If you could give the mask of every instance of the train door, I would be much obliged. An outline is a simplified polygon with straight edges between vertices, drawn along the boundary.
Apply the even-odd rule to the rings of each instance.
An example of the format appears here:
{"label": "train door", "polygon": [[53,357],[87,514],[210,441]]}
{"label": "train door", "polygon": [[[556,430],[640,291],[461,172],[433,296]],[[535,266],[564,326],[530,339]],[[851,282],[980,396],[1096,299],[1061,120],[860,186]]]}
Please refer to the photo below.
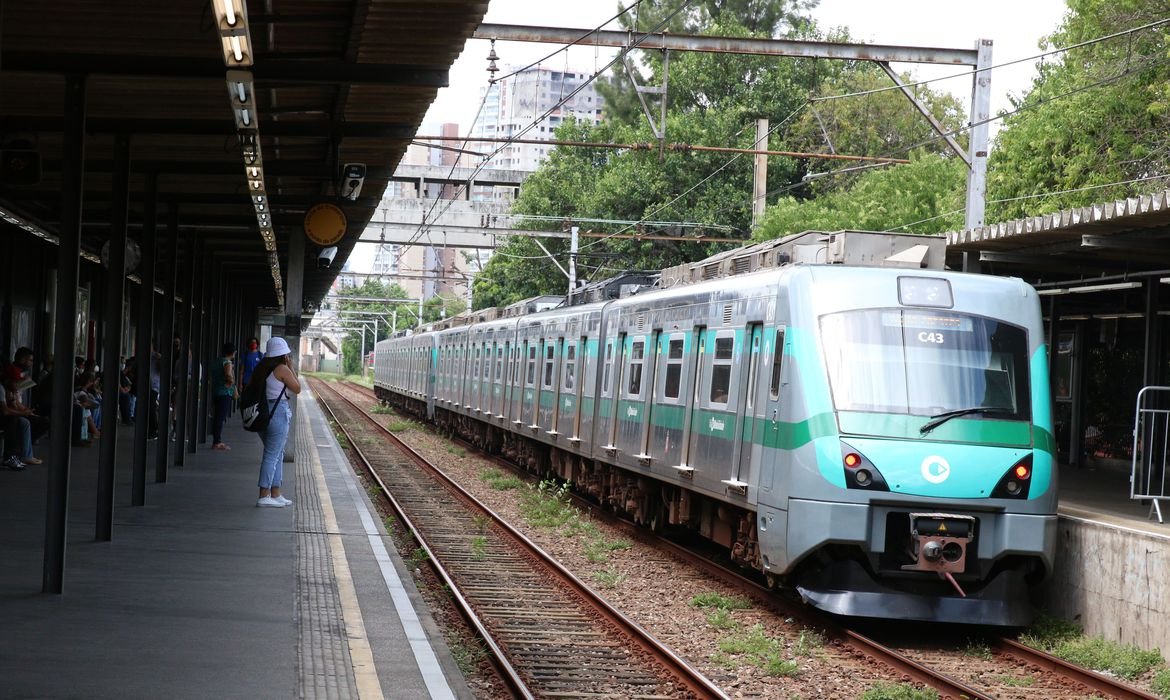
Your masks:
{"label": "train door", "polygon": [[567,435],[571,439],[575,440],[578,436],[580,401],[579,360],[578,349],[584,347],[584,343],[574,340],[565,342],[563,357],[560,383],[561,393],[558,403],[556,429],[559,433]]}
{"label": "train door", "polygon": [[653,413],[655,412],[656,390],[656,382],[658,358],[660,354],[658,346],[661,331],[653,330],[647,345],[646,358],[644,365],[646,375],[643,379],[643,390],[645,398],[642,402],[644,412],[641,418],[640,443],[637,458],[645,464],[649,464],[651,458],[650,449],[650,439],[652,428]]}
{"label": "train door", "polygon": [[672,467],[679,465],[684,441],[684,420],[686,398],[683,390],[685,355],[686,333],[677,332],[660,335],[658,357],[654,388],[653,420],[651,425],[650,440],[648,452],[653,454],[660,464]]}
{"label": "train door", "polygon": [[609,417],[608,432],[606,444],[603,448],[609,451],[616,451],[617,447],[616,443],[618,431],[619,415],[619,395],[622,391],[626,333],[619,333],[615,343],[611,343],[607,348],[606,378],[605,385],[607,392],[607,401],[609,408]]}
{"label": "train door", "polygon": [[750,326],[746,351],[747,373],[740,372],[741,389],[738,402],[738,413],[742,418],[739,437],[735,444],[736,453],[733,457],[733,461],[738,467],[731,485],[735,486],[750,483],[752,460],[758,460],[758,450],[754,448],[757,440],[762,437],[762,430],[757,430],[758,419],[757,415],[766,396],[765,386],[759,381],[760,365],[762,358],[763,330],[762,325],[757,323]]}
{"label": "train door", "polygon": [[761,455],[759,461],[760,473],[755,478],[762,491],[771,491],[779,482],[776,478],[776,473],[780,466],[779,462],[782,454],[779,448],[780,421],[783,414],[781,407],[784,389],[782,376],[784,371],[783,360],[786,332],[785,326],[779,324],[766,340],[772,343],[765,342],[765,353],[761,359],[767,375],[766,398],[761,397],[764,408],[759,424],[764,432],[758,440],[761,444]]}
{"label": "train door", "polygon": [[690,400],[686,402],[684,417],[683,451],[680,459],[680,463],[677,467],[684,476],[693,477],[694,468],[692,455],[696,454],[695,445],[697,439],[694,433],[694,419],[701,395],[704,376],[703,372],[707,333],[705,328],[699,327],[695,332],[695,340],[690,359],[690,373],[691,383]]}
{"label": "train door", "polygon": [[539,425],[546,431],[555,431],[559,369],[558,359],[561,354],[563,338],[559,338],[555,340],[547,340],[544,355],[541,388],[541,399],[538,405]]}
{"label": "train door", "polygon": [[622,452],[640,459],[644,457],[642,450],[642,429],[646,411],[644,398],[645,392],[645,378],[648,352],[646,336],[635,335],[627,338],[627,346],[623,351],[624,380],[620,386],[622,399],[617,414],[618,431],[616,444]]}
{"label": "train door", "polygon": [[527,353],[524,377],[524,386],[522,400],[522,412],[521,419],[527,427],[536,427],[536,417],[535,406],[539,399],[538,394],[538,383],[537,366],[539,354],[543,349],[543,342],[537,342],[531,338],[526,344]]}
{"label": "train door", "polygon": [[503,378],[503,358],[505,355],[504,345],[497,341],[495,351],[495,355],[494,378],[492,384],[492,400],[489,413],[494,416],[498,416],[502,414],[502,406],[503,390],[502,386]]}

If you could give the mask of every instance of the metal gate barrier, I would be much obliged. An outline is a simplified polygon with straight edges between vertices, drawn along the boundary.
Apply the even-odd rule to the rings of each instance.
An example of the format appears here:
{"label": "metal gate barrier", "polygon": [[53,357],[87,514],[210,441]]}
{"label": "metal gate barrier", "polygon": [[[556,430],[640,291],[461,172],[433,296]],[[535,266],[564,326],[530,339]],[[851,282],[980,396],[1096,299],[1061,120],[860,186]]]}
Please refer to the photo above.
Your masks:
{"label": "metal gate barrier", "polygon": [[1170,455],[1170,386],[1146,386],[1138,392],[1136,403],[1133,436],[1133,456],[1131,476],[1131,499],[1147,499],[1151,500],[1150,519],[1156,516],[1159,523],[1164,523],[1160,502],[1170,498],[1170,485],[1167,478],[1167,462]]}

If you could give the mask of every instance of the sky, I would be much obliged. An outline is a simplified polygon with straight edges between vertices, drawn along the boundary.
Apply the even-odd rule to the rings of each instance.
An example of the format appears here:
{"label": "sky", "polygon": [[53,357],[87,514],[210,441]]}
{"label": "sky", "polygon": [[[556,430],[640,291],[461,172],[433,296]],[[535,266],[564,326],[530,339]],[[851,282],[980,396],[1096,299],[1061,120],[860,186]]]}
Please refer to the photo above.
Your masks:
{"label": "sky", "polygon": [[[811,12],[822,28],[846,26],[857,42],[945,48],[973,48],[979,39],[993,40],[992,65],[1037,55],[1039,39],[1057,29],[1067,7],[1061,0],[824,0]],[[450,72],[450,87],[441,89],[425,118],[419,133],[437,133],[438,124],[456,122],[462,135],[468,133],[481,101],[481,89],[487,86],[486,60],[490,47],[488,40],[469,40]],[[619,0],[491,0],[484,23],[529,25],[592,29],[616,15]],[[992,114],[1010,107],[1008,96],[1026,93],[1035,72],[1034,61],[992,70]],[[893,64],[899,72],[909,72],[917,80],[964,75],[934,83],[934,87],[950,91],[969,109],[972,82],[968,69],[951,66],[927,66],[916,64]],[[546,61],[547,66],[595,72],[611,60],[615,50],[574,47]],[[553,53],[560,46],[512,42],[496,42],[500,68],[521,67]],[[358,246],[349,260],[353,270],[369,270],[376,246]],[[618,29],[616,22],[606,28]]]}
{"label": "sky", "polygon": [[[993,40],[993,65],[1035,55],[1040,38],[1056,29],[1066,9],[1064,0],[983,0],[979,2],[953,0],[822,0],[812,14],[823,28],[846,26],[857,42],[950,48],[973,48],[977,39]],[[618,0],[491,0],[484,22],[592,29],[617,14]],[[486,57],[491,47],[487,40],[470,40],[450,72],[450,87],[442,89],[424,120],[424,129],[445,122],[456,122],[466,134],[480,104],[480,89],[487,86]],[[992,114],[1009,107],[1008,95],[1025,93],[1035,72],[1033,61],[992,71]],[[546,62],[549,66],[564,67],[567,59],[569,67],[592,72],[606,64],[614,54],[612,50],[598,50],[588,47],[573,47]],[[519,67],[547,56],[559,46],[497,41],[501,69],[510,64]],[[961,74],[963,68],[894,64],[900,72],[909,71],[919,80]],[[969,75],[935,83],[936,87],[950,91],[967,105],[970,99],[971,80]],[[616,22],[606,28],[618,29]]]}

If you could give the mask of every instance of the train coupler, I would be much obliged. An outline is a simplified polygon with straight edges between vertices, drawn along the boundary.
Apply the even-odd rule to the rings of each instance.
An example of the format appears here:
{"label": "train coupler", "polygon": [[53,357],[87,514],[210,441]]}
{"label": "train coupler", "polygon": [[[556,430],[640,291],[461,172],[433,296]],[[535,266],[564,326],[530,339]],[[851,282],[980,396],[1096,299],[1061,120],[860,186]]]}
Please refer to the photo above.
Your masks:
{"label": "train coupler", "polygon": [[962,597],[966,597],[966,593],[954,577],[955,573],[965,572],[967,549],[974,541],[976,519],[970,516],[936,513],[910,513],[911,545],[916,559],[915,563],[901,566],[903,570],[934,572],[949,582]]}

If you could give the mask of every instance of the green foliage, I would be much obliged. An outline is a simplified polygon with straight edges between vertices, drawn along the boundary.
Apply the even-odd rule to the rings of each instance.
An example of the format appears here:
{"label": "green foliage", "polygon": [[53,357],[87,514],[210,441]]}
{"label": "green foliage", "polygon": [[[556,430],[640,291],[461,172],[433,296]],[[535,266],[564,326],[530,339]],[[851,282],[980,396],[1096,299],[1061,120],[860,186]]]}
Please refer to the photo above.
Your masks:
{"label": "green foliage", "polygon": [[1151,689],[1163,699],[1170,700],[1170,669],[1161,669],[1154,677],[1151,684]]}
{"label": "green foliage", "polygon": [[446,449],[448,453],[460,458],[464,458],[467,454],[467,450],[465,448],[455,445],[448,445]]}
{"label": "green foliage", "polygon": [[465,675],[469,675],[474,672],[486,657],[487,653],[485,648],[478,642],[469,645],[459,641],[454,641],[449,646],[452,656],[461,672]]}
{"label": "green foliage", "polygon": [[478,535],[473,537],[471,541],[472,557],[474,561],[483,561],[486,557],[486,553],[487,537],[480,535]]}
{"label": "green foliage", "polygon": [[537,527],[556,528],[567,526],[569,530],[575,532],[579,523],[578,510],[569,503],[569,483],[560,484],[550,481],[542,481],[535,486],[530,486],[524,494],[521,506],[521,513],[530,524]]}
{"label": "green foliage", "polygon": [[1030,676],[1015,676],[1008,674],[996,676],[996,680],[1002,684],[1011,687],[1031,687],[1035,682],[1035,678]]}
{"label": "green foliage", "polygon": [[[1014,100],[1013,109],[1021,110],[1005,118],[989,160],[988,183],[989,198],[1014,200],[989,204],[988,219],[993,221],[1043,213],[1165,188],[1165,180],[1106,187],[1100,185],[1168,174],[1170,166],[1170,64],[1166,60],[1170,45],[1164,26],[1074,49],[1044,60],[1028,94]],[[1068,0],[1069,10],[1061,26],[1040,45],[1045,49],[1069,46],[1165,18],[1165,4],[1148,0]],[[1046,193],[1092,187],[1082,191],[1051,195]]]}
{"label": "green foliage", "polygon": [[1019,638],[1021,643],[1040,649],[1076,665],[1095,670],[1108,672],[1126,679],[1132,679],[1164,664],[1159,650],[1146,651],[1132,645],[1125,645],[1101,639],[1083,636],[1079,627],[1067,621],[1044,616]]}
{"label": "green foliage", "polygon": [[750,601],[744,597],[723,595],[717,592],[712,591],[694,595],[691,600],[691,605],[697,608],[720,608],[725,610],[748,609],[751,607]]}
{"label": "green foliage", "polygon": [[970,656],[984,660],[991,660],[993,656],[991,649],[985,642],[973,640],[969,640],[965,646],[964,653]]}
{"label": "green foliage", "polygon": [[781,641],[766,634],[762,625],[756,624],[745,632],[734,634],[720,640],[718,646],[722,653],[741,657],[748,662],[760,667],[767,675],[786,676],[796,675],[800,670],[796,662],[784,658],[784,647]]}
{"label": "green foliage", "polygon": [[[399,284],[388,284],[372,279],[366,279],[362,286],[346,288],[339,292],[338,310],[344,318],[355,320],[360,319],[370,323],[365,335],[365,352],[372,352],[376,341],[389,337],[391,321],[397,309],[397,328],[412,328],[414,318],[409,310],[417,309],[417,303],[352,301],[345,298],[405,299],[409,295]],[[343,340],[342,347],[343,361],[342,374],[361,375],[362,335],[360,331],[350,331]],[[373,321],[376,317],[365,312],[380,312],[376,337],[374,332]],[[364,313],[346,316],[347,311]]]}
{"label": "green foliage", "polygon": [[484,469],[480,474],[480,478],[488,484],[492,489],[499,490],[513,490],[523,486],[525,482],[516,476],[503,474],[499,470],[492,468]]}
{"label": "green foliage", "polygon": [[872,686],[861,696],[861,700],[938,700],[939,694],[931,689],[922,688],[906,683],[900,683],[896,684],[884,682],[877,682]]}
{"label": "green foliage", "polygon": [[429,556],[425,548],[419,547],[412,551],[408,559],[411,566],[417,568],[421,566],[429,561]]}
{"label": "green foliage", "polygon": [[593,579],[602,587],[611,589],[616,587],[626,580],[626,575],[621,573],[614,567],[610,567],[607,569],[594,571],[592,574]]}
{"label": "green foliage", "polygon": [[369,412],[373,414],[384,415],[394,415],[395,411],[391,407],[383,405],[377,405],[372,407]]}
{"label": "green foliage", "polygon": [[391,422],[387,427],[387,429],[394,433],[406,432],[412,430],[416,427],[412,422],[404,420]]}
{"label": "green foliage", "polygon": [[713,608],[707,614],[706,619],[709,624],[717,629],[732,629],[738,626],[738,623],[733,619],[729,610],[725,608]]}
{"label": "green foliage", "polygon": [[584,554],[587,560],[593,563],[601,563],[608,560],[609,553],[615,551],[626,550],[630,548],[631,544],[628,540],[620,539],[611,540],[606,538],[599,533],[588,539],[584,546]]}
{"label": "green foliage", "polygon": [[442,292],[426,300],[423,305],[423,322],[433,322],[459,314],[468,309],[465,300],[450,292]]}
{"label": "green foliage", "polygon": [[768,209],[755,235],[760,240],[778,238],[809,230],[832,231],[846,229],[930,233],[948,230],[961,226],[965,183],[965,166],[960,159],[918,152],[913,155],[909,164],[871,171],[859,177],[851,189],[828,192],[815,199],[799,200],[794,197],[784,197]]}

